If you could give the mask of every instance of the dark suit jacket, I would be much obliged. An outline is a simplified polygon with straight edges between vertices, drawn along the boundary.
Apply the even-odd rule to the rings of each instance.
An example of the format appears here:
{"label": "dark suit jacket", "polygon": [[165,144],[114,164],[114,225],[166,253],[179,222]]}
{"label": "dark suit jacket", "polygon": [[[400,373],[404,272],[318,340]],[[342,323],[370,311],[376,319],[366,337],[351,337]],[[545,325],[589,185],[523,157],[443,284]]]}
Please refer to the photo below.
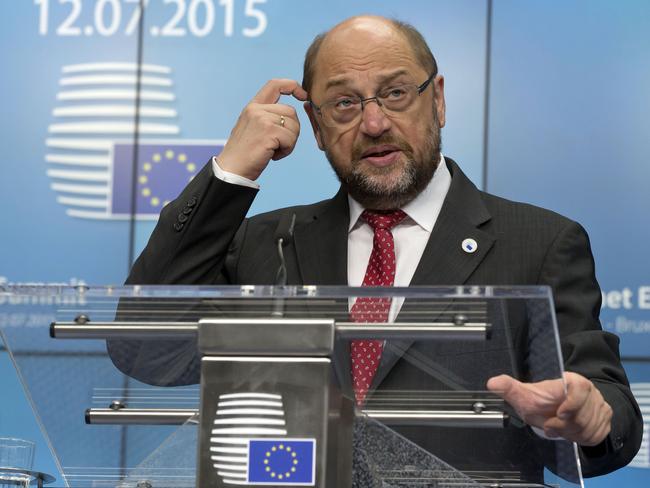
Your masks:
{"label": "dark suit jacket", "polygon": [[[583,472],[588,476],[603,474],[629,463],[641,442],[641,417],[618,356],[618,337],[601,330],[599,318],[601,295],[594,273],[594,264],[587,236],[581,225],[552,212],[529,205],[508,201],[478,190],[451,159],[446,160],[452,176],[451,186],[411,285],[550,285],[553,291],[566,370],[582,374],[592,380],[615,411],[610,437],[598,447],[581,449]],[[294,207],[245,218],[257,190],[225,183],[214,177],[209,163],[176,200],[165,207],[147,246],[134,265],[126,284],[274,284],[279,263],[274,236],[281,217],[295,213],[296,221],[293,242],[285,250],[289,284],[346,285],[349,212],[346,192],[340,191],[334,198],[311,205]],[[159,384],[186,384],[198,381],[198,363],[193,344],[172,342],[153,348],[136,342],[109,342],[109,351],[117,367],[136,378]],[[425,389],[434,386],[416,363],[420,357],[435,362],[436,358],[427,345],[417,343],[388,348],[374,383],[388,389]],[[522,429],[520,435],[497,438],[492,430],[472,437],[475,444],[491,447],[478,450],[511,455],[510,464],[525,471],[541,470],[539,462],[531,455],[543,442],[528,430]],[[463,437],[456,431],[432,436],[417,429],[402,429],[403,433],[434,453],[442,439]],[[473,466],[474,459],[465,450],[447,459],[451,464]],[[460,243],[469,236],[478,242],[477,252],[465,253]],[[526,341],[525,325],[520,326],[514,343]],[[497,468],[497,461],[485,464],[486,468]]]}

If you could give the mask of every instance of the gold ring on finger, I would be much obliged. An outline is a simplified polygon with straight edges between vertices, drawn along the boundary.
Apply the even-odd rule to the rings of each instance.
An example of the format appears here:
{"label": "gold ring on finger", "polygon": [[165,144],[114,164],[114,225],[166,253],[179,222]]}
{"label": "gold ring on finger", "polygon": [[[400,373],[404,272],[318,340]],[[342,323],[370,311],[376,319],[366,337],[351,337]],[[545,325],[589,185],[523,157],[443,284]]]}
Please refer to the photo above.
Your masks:
{"label": "gold ring on finger", "polygon": [[280,126],[283,127],[285,126],[285,117],[282,115],[280,115]]}

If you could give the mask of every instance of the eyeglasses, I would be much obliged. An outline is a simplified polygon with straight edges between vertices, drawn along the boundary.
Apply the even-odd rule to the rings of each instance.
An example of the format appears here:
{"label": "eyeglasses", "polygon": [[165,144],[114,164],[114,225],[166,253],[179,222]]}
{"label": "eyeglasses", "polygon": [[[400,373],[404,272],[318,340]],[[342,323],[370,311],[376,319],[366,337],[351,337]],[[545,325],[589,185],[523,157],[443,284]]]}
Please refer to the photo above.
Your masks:
{"label": "eyeglasses", "polygon": [[317,107],[312,101],[308,102],[320,116],[324,125],[331,128],[344,128],[357,124],[367,103],[374,100],[387,115],[404,112],[412,107],[420,95],[429,85],[435,76],[434,72],[425,82],[420,85],[410,84],[391,86],[381,90],[374,97],[364,98],[357,96],[340,97],[326,102]]}

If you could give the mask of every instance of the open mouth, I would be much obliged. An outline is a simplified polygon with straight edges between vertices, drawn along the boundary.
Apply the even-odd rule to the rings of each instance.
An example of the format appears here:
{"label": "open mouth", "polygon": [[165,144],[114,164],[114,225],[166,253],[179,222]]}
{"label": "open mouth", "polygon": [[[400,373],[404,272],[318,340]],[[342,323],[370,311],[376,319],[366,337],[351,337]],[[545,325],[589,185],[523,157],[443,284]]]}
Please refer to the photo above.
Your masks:
{"label": "open mouth", "polygon": [[383,166],[391,164],[398,158],[402,151],[396,146],[384,145],[386,146],[379,146],[367,149],[362,155],[361,159],[365,160],[376,166]]}
{"label": "open mouth", "polygon": [[383,151],[375,153],[371,153],[365,156],[368,157],[382,157],[395,151],[387,150],[389,151]]}

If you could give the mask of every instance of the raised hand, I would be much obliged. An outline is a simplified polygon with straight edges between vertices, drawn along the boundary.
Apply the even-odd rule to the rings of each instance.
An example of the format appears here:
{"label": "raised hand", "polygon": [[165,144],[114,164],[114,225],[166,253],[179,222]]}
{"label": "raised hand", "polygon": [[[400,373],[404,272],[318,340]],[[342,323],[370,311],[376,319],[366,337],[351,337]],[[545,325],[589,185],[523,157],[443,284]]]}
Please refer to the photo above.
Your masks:
{"label": "raised hand", "polygon": [[295,109],[289,105],[277,103],[282,95],[291,95],[298,100],[306,102],[308,95],[297,81],[286,79],[274,79],[266,83],[241,113],[222,152],[218,158],[219,166],[224,170],[253,180],[257,179],[264,170],[271,159],[276,160],[284,158],[293,151],[300,132],[300,124]]}
{"label": "raised hand", "polygon": [[524,421],[530,425],[543,429],[546,437],[561,437],[585,446],[595,446],[604,440],[611,430],[612,409],[591,381],[576,373],[568,372],[563,375],[566,383],[566,393],[562,379],[548,380],[535,383],[523,383],[507,375],[501,375],[490,379],[487,384],[487,388],[500,396],[510,404]]}

